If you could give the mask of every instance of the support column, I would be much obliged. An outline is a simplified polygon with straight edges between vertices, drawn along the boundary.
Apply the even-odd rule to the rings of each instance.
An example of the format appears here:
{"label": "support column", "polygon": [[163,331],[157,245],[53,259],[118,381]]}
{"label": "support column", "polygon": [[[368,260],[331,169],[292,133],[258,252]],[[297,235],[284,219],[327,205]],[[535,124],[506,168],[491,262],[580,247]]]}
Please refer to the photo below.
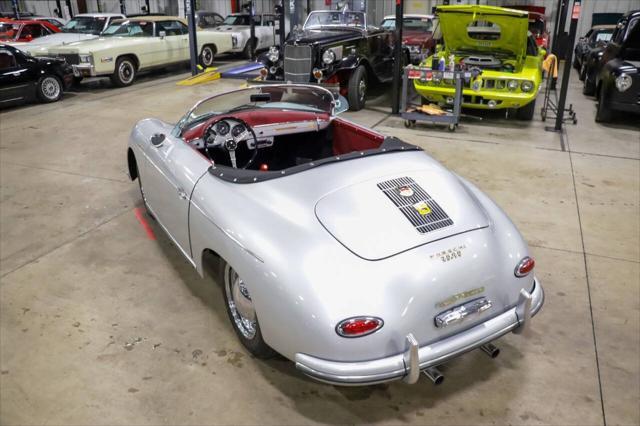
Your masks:
{"label": "support column", "polygon": [[392,98],[392,114],[399,114],[400,102],[400,93],[402,73],[402,57],[403,53],[402,48],[403,18],[404,0],[396,0],[395,28],[396,36],[394,50],[395,57],[394,60],[393,81]]}
{"label": "support column", "polygon": [[184,0],[185,15],[188,21],[189,41],[190,62],[192,75],[196,75],[199,71],[197,66],[198,64],[198,50],[196,30],[195,11],[195,0]]}
{"label": "support column", "polygon": [[12,7],[14,15],[16,19],[20,19],[20,14],[18,0],[12,0]]}
{"label": "support column", "polygon": [[577,30],[577,26],[581,11],[581,0],[574,0],[573,4],[572,11],[569,35],[569,43],[565,57],[565,61],[563,71],[562,81],[558,105],[558,110],[554,129],[556,131],[560,131],[562,127],[565,109],[568,86],[572,68],[571,64],[573,51],[573,46]]}
{"label": "support column", "polygon": [[250,57],[251,61],[255,60],[256,43],[255,42],[255,23],[254,19],[255,13],[255,0],[250,0],[250,8],[249,12],[250,20],[250,41],[249,39],[250,45]]}

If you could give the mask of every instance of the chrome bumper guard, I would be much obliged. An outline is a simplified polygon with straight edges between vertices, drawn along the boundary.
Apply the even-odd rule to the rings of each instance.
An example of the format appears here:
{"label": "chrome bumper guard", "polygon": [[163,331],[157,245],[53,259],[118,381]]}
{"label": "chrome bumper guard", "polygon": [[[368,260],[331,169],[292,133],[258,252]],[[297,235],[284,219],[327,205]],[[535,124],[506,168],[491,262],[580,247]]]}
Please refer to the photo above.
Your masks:
{"label": "chrome bumper guard", "polygon": [[306,374],[322,382],[340,385],[366,385],[401,379],[406,383],[412,384],[418,381],[421,371],[439,365],[451,359],[491,342],[512,331],[519,334],[526,330],[532,317],[540,310],[544,302],[544,291],[536,278],[531,294],[522,288],[516,307],[471,328],[441,341],[421,347],[411,332],[405,337],[406,349],[402,354],[376,360],[357,362],[339,362],[325,360],[298,353],[295,357],[296,367]]}
{"label": "chrome bumper guard", "polygon": [[94,76],[95,75],[94,66],[91,64],[74,64],[75,65],[72,65],[74,77]]}

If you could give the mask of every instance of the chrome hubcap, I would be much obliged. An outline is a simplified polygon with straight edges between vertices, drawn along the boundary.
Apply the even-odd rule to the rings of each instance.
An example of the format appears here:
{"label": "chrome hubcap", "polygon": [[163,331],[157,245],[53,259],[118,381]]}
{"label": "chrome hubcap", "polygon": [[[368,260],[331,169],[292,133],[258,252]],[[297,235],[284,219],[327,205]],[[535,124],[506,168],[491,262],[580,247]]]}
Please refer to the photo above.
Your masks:
{"label": "chrome hubcap", "polygon": [[364,79],[363,79],[359,82],[358,91],[360,101],[364,100],[366,92],[366,83]]}
{"label": "chrome hubcap", "polygon": [[119,68],[118,71],[120,79],[122,82],[127,83],[131,82],[133,78],[134,74],[134,69],[132,64],[126,61],[121,63]]}
{"label": "chrome hubcap", "polygon": [[234,322],[237,328],[246,339],[251,339],[255,336],[257,323],[254,306],[248,290],[243,281],[235,271],[228,265],[226,265],[224,274],[225,288],[229,308]]}
{"label": "chrome hubcap", "polygon": [[203,61],[206,66],[211,65],[213,58],[213,53],[211,49],[212,48],[206,47],[203,51]]}
{"label": "chrome hubcap", "polygon": [[59,96],[60,92],[60,86],[58,81],[53,77],[46,77],[42,82],[42,92],[44,96],[48,99],[55,99]]}

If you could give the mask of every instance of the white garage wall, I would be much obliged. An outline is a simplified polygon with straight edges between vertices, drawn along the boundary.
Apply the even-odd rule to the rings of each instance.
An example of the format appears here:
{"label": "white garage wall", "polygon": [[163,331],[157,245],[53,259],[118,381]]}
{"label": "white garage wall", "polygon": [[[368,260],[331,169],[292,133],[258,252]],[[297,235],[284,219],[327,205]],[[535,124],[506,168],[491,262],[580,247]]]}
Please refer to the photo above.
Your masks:
{"label": "white garage wall", "polygon": [[[615,12],[624,12],[635,9],[640,9],[640,0],[583,0],[581,17],[578,27],[578,35],[583,35],[591,26],[591,18],[593,13]],[[499,6],[508,4],[545,6],[550,29],[552,31],[556,16],[557,0],[480,0],[480,4],[495,5]],[[370,22],[379,23],[384,16],[395,12],[395,0],[368,0],[367,9]],[[52,15],[56,6],[54,0],[19,0],[21,9],[43,15]],[[225,16],[231,12],[231,0],[196,0],[200,9],[213,11]],[[405,11],[409,13],[430,13],[432,7],[438,4],[442,4],[442,0],[405,0]],[[150,0],[151,12],[160,12],[170,14],[179,14],[178,4],[185,0]],[[120,12],[119,0],[86,0],[88,12],[98,12],[98,2],[100,2],[100,9],[104,12]],[[144,0],[126,0],[127,13],[140,13],[141,7],[145,4]],[[256,8],[258,12],[265,11],[273,11],[274,0],[256,0]],[[311,10],[330,8],[324,0],[310,0]],[[11,11],[11,0],[0,0],[0,11]],[[451,4],[475,4],[477,0],[451,0]],[[298,6],[306,10],[307,0],[295,0]],[[73,14],[78,13],[76,0],[72,0]],[[360,2],[363,0],[347,0],[353,2]],[[568,19],[566,28],[568,32],[569,24]],[[338,0],[332,0],[333,5]]]}

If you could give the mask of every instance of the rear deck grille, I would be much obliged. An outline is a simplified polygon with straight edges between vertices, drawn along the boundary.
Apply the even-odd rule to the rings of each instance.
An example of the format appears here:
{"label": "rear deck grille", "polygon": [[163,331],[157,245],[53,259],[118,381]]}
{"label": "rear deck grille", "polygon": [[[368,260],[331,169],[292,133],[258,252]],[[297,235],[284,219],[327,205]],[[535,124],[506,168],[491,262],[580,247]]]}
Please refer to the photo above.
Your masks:
{"label": "rear deck grille", "polygon": [[[416,229],[419,233],[428,233],[449,226],[453,225],[453,221],[444,211],[434,199],[410,177],[403,177],[378,183],[377,185],[384,193],[400,210]],[[426,203],[430,211],[426,214],[421,214],[415,206],[422,202]],[[410,196],[406,196],[400,195],[399,189],[403,187],[410,188],[414,193]]]}
{"label": "rear deck grille", "polygon": [[312,65],[311,50],[311,46],[307,46],[285,45],[284,66],[285,81],[289,81],[299,83],[308,83],[310,80],[311,69]]}

